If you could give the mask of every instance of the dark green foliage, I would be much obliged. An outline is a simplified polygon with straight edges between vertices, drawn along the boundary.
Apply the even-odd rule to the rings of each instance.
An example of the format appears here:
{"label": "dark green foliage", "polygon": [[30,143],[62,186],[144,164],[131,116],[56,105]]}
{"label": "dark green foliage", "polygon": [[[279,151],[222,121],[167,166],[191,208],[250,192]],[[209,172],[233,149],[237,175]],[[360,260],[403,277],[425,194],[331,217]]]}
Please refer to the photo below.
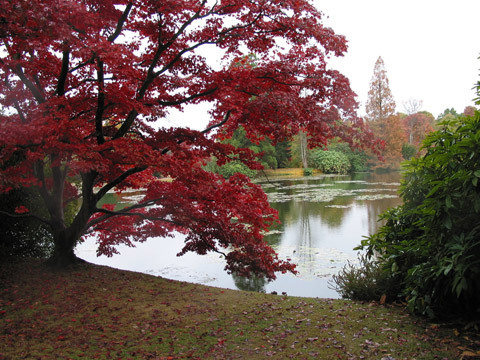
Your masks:
{"label": "dark green foliage", "polygon": [[247,148],[252,150],[259,155],[259,162],[266,168],[270,168],[274,169],[278,167],[276,155],[276,148],[274,147],[269,139],[262,140],[257,144],[254,143],[247,137],[245,129],[243,127],[239,127],[234,133],[231,139],[228,139],[223,142],[228,143],[238,148]]}
{"label": "dark green foliage", "polygon": [[[261,141],[257,144],[253,143],[246,135],[246,132],[243,127],[240,127],[234,132],[232,137],[222,141],[238,148],[246,148],[251,150],[258,155],[258,161],[266,168],[276,169],[278,164],[276,148],[272,145],[269,139]],[[236,173],[241,173],[250,177],[254,177],[257,173],[257,171],[251,169],[240,161],[234,160],[221,166],[218,166],[214,157],[205,167],[206,170],[217,173],[226,178],[228,178]]]}
{"label": "dark green foliage", "polygon": [[288,141],[280,141],[282,142],[278,142],[275,146],[275,155],[277,163],[277,167],[279,168],[283,168],[287,167],[291,157],[290,142]]}
{"label": "dark green foliage", "polygon": [[313,152],[312,158],[315,168],[320,169],[323,173],[330,174],[334,173],[337,174],[346,174],[350,171],[351,165],[346,155],[340,152],[327,150],[318,149]]}
{"label": "dark green foliage", "polygon": [[[33,218],[16,218],[2,214],[2,219],[0,222],[0,260],[4,261],[6,258],[23,257],[48,257],[53,248],[53,242],[50,234],[42,223]],[[40,207],[41,201],[39,197],[34,195],[33,192],[25,190],[12,190],[11,192],[0,196],[0,210],[6,213],[14,214],[16,206],[26,205],[30,210],[36,210]]]}
{"label": "dark green foliage", "polygon": [[439,121],[450,119],[457,118],[459,115],[455,109],[453,108],[448,109],[447,107],[441,114],[439,114],[436,120]]}
{"label": "dark green foliage", "polygon": [[407,164],[402,187],[403,205],[384,214],[383,218],[386,222],[379,232],[362,242],[362,248],[366,248],[369,256],[379,255],[387,271],[401,279],[403,289],[399,294],[407,299],[410,310],[433,316],[452,315],[458,314],[470,317],[480,317],[480,113],[476,112],[475,117],[454,119],[441,124],[442,128],[428,136],[424,142],[425,155],[420,158],[414,158]]}
{"label": "dark green foliage", "polygon": [[380,300],[382,296],[385,296],[387,301],[394,300],[399,290],[397,279],[391,275],[388,271],[385,271],[377,261],[361,256],[359,259],[361,263],[357,266],[348,262],[338,274],[332,276],[333,281],[331,284],[333,289],[337,291],[343,298],[352,299],[363,301]]}
{"label": "dark green foliage", "polygon": [[304,176],[312,176],[314,171],[312,168],[304,168],[303,170]]}
{"label": "dark green foliage", "polygon": [[350,163],[350,167],[349,172],[362,172],[370,170],[367,164],[369,159],[368,155],[364,151],[357,149],[352,149],[348,143],[342,142],[335,142],[328,145],[328,150],[340,152],[346,155]]}
{"label": "dark green foliage", "polygon": [[411,159],[415,155],[417,151],[415,147],[416,146],[410,145],[412,144],[404,143],[402,147],[402,155],[405,160],[407,160]]}
{"label": "dark green foliage", "polygon": [[205,165],[204,170],[212,172],[222,175],[224,178],[228,178],[236,173],[241,173],[250,177],[254,177],[257,173],[257,171],[251,169],[240,161],[232,161],[221,166],[217,165],[217,159],[212,157],[212,160]]}

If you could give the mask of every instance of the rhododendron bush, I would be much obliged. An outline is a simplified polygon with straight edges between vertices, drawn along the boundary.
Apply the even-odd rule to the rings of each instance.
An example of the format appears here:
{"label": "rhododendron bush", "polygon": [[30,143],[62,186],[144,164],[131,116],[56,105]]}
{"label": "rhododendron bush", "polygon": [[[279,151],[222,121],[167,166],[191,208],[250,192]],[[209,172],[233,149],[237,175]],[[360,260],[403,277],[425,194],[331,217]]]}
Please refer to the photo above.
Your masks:
{"label": "rhododendron bush", "polygon": [[[113,255],[117,244],[133,244],[153,236],[166,237],[176,231],[187,235],[182,253],[192,251],[202,254],[211,251],[225,253],[227,270],[244,275],[254,273],[274,278],[276,272],[294,271],[294,265],[280,259],[263,240],[263,233],[278,219],[261,188],[241,174],[225,179],[201,168],[214,155],[220,165],[233,160],[242,162],[252,169],[260,168],[253,152],[217,141],[230,135],[241,125],[251,140],[257,141],[268,135],[274,142],[288,139],[300,130],[308,132],[311,145],[325,144],[329,138],[338,137],[351,143],[374,146],[371,134],[356,116],[356,103],[347,78],[325,64],[329,57],[342,55],[346,50],[346,40],[321,24],[322,14],[306,0],[138,1],[112,0],[0,0],[0,103],[0,193],[6,193],[16,188],[33,188],[40,194],[46,211],[36,214],[25,205],[10,213],[3,211],[1,217],[33,217],[47,226],[53,237],[55,247],[50,260],[51,264],[64,265],[77,261],[73,248],[84,235],[96,233],[99,254]],[[166,119],[171,109],[181,110],[188,104],[211,103],[210,120],[203,131],[196,131],[187,126],[172,127]],[[143,199],[122,209],[98,205],[107,192],[146,188]],[[205,56],[210,51],[223,57],[213,67]],[[65,209],[74,202],[78,203],[74,217],[65,217]],[[183,121],[194,124],[196,118]]]}

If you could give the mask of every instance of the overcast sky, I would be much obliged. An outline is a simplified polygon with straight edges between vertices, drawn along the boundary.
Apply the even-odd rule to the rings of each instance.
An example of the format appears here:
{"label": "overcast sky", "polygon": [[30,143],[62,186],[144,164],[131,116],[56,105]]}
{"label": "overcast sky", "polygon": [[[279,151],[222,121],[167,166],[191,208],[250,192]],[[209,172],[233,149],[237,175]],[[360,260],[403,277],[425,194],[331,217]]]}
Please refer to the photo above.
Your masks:
{"label": "overcast sky", "polygon": [[424,101],[422,110],[430,111],[435,117],[446,109],[452,107],[461,113],[467,105],[474,105],[472,100],[475,96],[474,85],[480,78],[480,27],[477,22],[480,11],[480,0],[313,0],[314,5],[327,16],[323,21],[337,33],[345,35],[349,43],[349,50],[343,59],[330,62],[339,70],[350,79],[352,89],[357,93],[361,106],[359,114],[363,114],[375,62],[379,56],[383,58],[390,84],[390,88],[397,105],[397,111],[404,111],[402,103],[412,98]]}

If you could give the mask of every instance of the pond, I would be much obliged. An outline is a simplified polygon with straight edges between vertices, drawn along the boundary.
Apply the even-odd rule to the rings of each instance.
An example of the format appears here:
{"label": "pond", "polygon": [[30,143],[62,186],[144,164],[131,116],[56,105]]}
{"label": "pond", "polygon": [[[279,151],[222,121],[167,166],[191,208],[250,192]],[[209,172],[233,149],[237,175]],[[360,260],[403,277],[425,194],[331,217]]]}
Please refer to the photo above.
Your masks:
{"label": "pond", "polygon": [[[269,232],[265,238],[283,259],[289,258],[297,265],[298,275],[280,274],[274,282],[268,282],[260,278],[245,279],[234,275],[227,274],[223,269],[225,264],[221,256],[213,254],[203,256],[192,254],[176,257],[183,245],[184,236],[176,233],[174,238],[153,238],[132,248],[124,246],[118,248],[121,254],[110,257],[96,257],[95,241],[91,239],[77,246],[76,251],[78,256],[90,262],[126,270],[142,272],[167,278],[225,288],[267,292],[286,293],[293,296],[300,296],[330,298],[339,298],[337,292],[329,287],[332,275],[338,273],[348,261],[358,263],[358,254],[353,249],[363,238],[375,232],[380,225],[377,220],[379,215],[389,208],[399,205],[401,201],[397,193],[401,174],[394,172],[385,174],[373,173],[361,173],[345,176],[315,176],[300,178],[264,178],[259,181],[267,194],[272,207],[278,210],[281,223]],[[139,194],[129,194],[115,200],[127,202]]]}

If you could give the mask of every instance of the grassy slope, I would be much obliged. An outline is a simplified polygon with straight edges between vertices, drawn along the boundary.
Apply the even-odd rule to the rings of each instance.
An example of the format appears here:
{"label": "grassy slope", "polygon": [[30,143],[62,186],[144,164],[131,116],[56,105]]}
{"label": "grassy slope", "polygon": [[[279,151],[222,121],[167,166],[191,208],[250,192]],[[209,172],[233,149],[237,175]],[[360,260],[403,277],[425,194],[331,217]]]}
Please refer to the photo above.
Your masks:
{"label": "grassy slope", "polygon": [[263,359],[267,358],[288,359],[379,359],[383,358],[406,359],[458,359],[463,352],[465,359],[474,359],[465,352],[480,344],[470,338],[468,342],[454,330],[428,324],[407,314],[402,308],[358,303],[349,301],[279,296],[227,290],[168,280],[152,276],[88,264],[67,272],[60,273],[47,270],[37,260],[21,264],[0,266],[0,359],[181,359],[185,358],[216,359]]}

